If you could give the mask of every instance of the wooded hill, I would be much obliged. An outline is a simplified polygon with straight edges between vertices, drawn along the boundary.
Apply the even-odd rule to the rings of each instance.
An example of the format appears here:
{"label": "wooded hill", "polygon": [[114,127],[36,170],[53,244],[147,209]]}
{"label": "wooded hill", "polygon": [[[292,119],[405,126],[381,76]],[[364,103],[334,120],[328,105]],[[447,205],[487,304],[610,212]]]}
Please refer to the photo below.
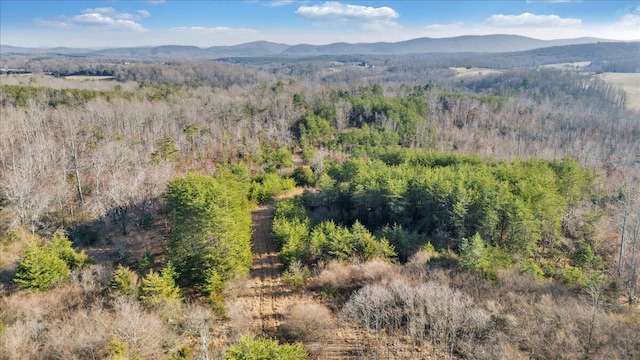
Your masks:
{"label": "wooded hill", "polygon": [[[297,324],[354,326],[372,342],[363,359],[398,350],[397,357],[521,358],[638,358],[640,321],[637,308],[640,225],[640,113],[627,109],[625,92],[589,75],[552,69],[515,70],[462,80],[447,68],[400,62],[373,69],[355,66],[325,74],[326,63],[313,61],[287,64],[252,65],[190,62],[120,66],[90,63],[90,68],[113,71],[111,80],[69,80],[38,74],[3,77],[0,95],[0,290],[0,352],[8,358],[231,358],[255,351],[321,358],[318,333],[303,332]],[[281,281],[312,300],[323,311],[301,311],[285,319],[275,342],[241,337],[247,330],[234,300],[250,267],[251,209],[295,185],[307,187],[305,195],[277,203],[272,231],[287,269]],[[86,63],[55,63],[62,74],[80,70]]]}
{"label": "wooded hill", "polygon": [[562,39],[558,40],[542,40],[516,35],[484,35],[482,36],[463,36],[448,38],[421,38],[393,43],[380,42],[376,43],[361,43],[357,44],[341,43],[322,45],[297,44],[289,45],[264,41],[259,41],[230,46],[216,46],[205,48],[190,46],[167,45],[152,47],[138,47],[105,49],[99,50],[64,48],[40,49],[26,48],[4,45],[0,46],[0,53],[5,54],[34,55],[68,55],[90,57],[117,57],[131,59],[214,59],[237,56],[247,57],[264,56],[292,56],[337,55],[373,55],[437,53],[478,52],[505,52],[522,51],[545,47],[608,42],[604,39],[592,38]]}

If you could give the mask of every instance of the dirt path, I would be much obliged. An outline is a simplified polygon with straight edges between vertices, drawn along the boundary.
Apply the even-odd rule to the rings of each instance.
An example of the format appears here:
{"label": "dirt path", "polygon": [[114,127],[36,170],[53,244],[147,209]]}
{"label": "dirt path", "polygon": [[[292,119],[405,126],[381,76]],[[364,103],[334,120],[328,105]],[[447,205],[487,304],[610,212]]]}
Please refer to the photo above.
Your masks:
{"label": "dirt path", "polygon": [[[271,235],[271,229],[275,208],[275,200],[263,205],[252,212],[253,233],[252,240],[253,265],[250,276],[251,280],[250,288],[246,297],[247,301],[250,305],[253,320],[250,329],[255,333],[277,338],[281,337],[280,324],[286,312],[286,308],[297,296],[283,285],[281,275],[285,269],[279,259],[277,250]],[[278,199],[289,198],[302,193],[303,188],[296,188]]]}
{"label": "dirt path", "polygon": [[279,309],[279,303],[284,301],[283,297],[290,296],[283,285],[280,276],[284,269],[282,264],[279,260],[275,245],[271,237],[271,225],[274,213],[274,204],[270,203],[261,206],[252,213],[254,231],[252,237],[253,267],[251,273],[251,284],[250,299],[253,321],[251,328],[255,333],[262,334],[272,337],[277,337],[279,325],[283,315],[283,309]]}
{"label": "dirt path", "polygon": [[[278,339],[286,338],[281,328],[289,306],[299,301],[314,301],[309,295],[293,293],[282,283],[282,273],[285,269],[279,259],[276,247],[271,234],[271,229],[275,208],[275,200],[261,206],[252,212],[253,230],[252,240],[253,264],[248,291],[242,297],[251,314],[250,331],[256,334]],[[338,327],[330,338],[325,339],[320,342],[321,347],[312,358],[323,359],[365,359],[368,352],[366,344],[358,333],[352,329]],[[303,189],[297,188],[278,199],[289,198],[302,193]]]}

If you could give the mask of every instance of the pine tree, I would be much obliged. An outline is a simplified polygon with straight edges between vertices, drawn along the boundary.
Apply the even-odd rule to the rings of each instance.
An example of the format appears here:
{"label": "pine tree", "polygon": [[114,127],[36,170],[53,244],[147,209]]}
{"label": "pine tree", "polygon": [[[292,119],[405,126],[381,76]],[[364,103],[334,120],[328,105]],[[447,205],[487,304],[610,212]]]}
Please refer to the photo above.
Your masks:
{"label": "pine tree", "polygon": [[160,273],[154,272],[152,269],[143,281],[140,288],[140,300],[145,307],[154,308],[165,304],[177,302],[181,299],[181,293],[175,282],[176,273],[170,262]]}
{"label": "pine tree", "polygon": [[111,289],[112,293],[121,295],[130,296],[136,296],[138,292],[139,282],[138,275],[127,267],[125,267],[120,264],[113,274],[113,278],[111,282]]}
{"label": "pine tree", "polygon": [[13,281],[21,287],[33,291],[42,291],[50,289],[57,284],[64,282],[69,278],[70,270],[66,262],[55,253],[37,243],[33,243],[27,247],[25,255],[18,264],[17,271]]}

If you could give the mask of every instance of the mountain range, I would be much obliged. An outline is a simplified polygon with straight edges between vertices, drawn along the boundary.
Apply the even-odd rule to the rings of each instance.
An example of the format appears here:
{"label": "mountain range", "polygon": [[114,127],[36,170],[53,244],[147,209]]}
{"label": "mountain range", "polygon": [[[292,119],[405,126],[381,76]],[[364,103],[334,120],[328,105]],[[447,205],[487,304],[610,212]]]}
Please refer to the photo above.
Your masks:
{"label": "mountain range", "polygon": [[133,59],[215,59],[233,57],[290,56],[345,55],[396,55],[438,53],[497,53],[523,51],[547,47],[607,42],[611,40],[592,38],[583,38],[552,40],[542,40],[516,35],[484,35],[480,36],[463,36],[447,38],[420,38],[398,42],[352,43],[336,43],[325,45],[315,45],[305,44],[291,45],[262,41],[253,42],[229,46],[217,46],[202,48],[194,46],[168,45],[149,47],[110,48],[102,50],[59,47],[53,48],[29,48],[6,45],[0,45],[0,54],[89,56],[128,58]]}

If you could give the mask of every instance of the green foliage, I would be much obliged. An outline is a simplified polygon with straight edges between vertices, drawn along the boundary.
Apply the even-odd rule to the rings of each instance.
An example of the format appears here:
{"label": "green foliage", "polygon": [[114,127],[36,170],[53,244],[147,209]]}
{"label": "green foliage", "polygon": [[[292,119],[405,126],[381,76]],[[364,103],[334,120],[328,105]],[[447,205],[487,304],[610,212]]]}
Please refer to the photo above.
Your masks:
{"label": "green foliage", "polygon": [[67,281],[70,273],[69,267],[65,261],[59,257],[57,253],[53,251],[48,247],[36,243],[32,243],[26,247],[25,254],[19,262],[17,268],[16,274],[14,278],[14,282],[21,287],[33,291],[42,291],[50,289],[60,283]]}
{"label": "green foliage", "polygon": [[509,267],[511,262],[507,253],[496,247],[486,245],[480,235],[477,233],[470,239],[463,238],[459,250],[463,269],[473,271],[482,274],[485,278],[493,280],[497,279],[497,273],[499,269]]}
{"label": "green foliage", "polygon": [[283,283],[294,291],[298,291],[302,290],[305,286],[308,278],[311,277],[311,272],[307,267],[302,265],[298,262],[294,263],[283,273],[282,278]]}
{"label": "green foliage", "polygon": [[176,286],[175,279],[177,275],[172,264],[168,263],[162,270],[160,273],[154,272],[152,269],[147,276],[142,281],[139,298],[142,304],[148,308],[157,308],[162,305],[174,303],[180,301],[181,297],[180,289]]}
{"label": "green foliage", "polygon": [[137,267],[140,272],[145,272],[152,269],[154,265],[155,260],[153,255],[150,251],[146,250],[145,251],[142,257],[138,262]]}
{"label": "green foliage", "polygon": [[[337,222],[349,224],[358,221],[373,231],[380,231],[396,247],[401,259],[405,259],[423,243],[429,240],[439,248],[456,247],[464,238],[471,239],[477,232],[486,245],[502,259],[507,252],[513,261],[519,261],[541,253],[546,254],[558,246],[563,233],[563,220],[571,204],[579,205],[576,199],[569,199],[551,163],[535,159],[510,162],[485,162],[476,156],[397,149],[375,151],[370,158],[352,158],[340,166],[330,166],[327,173],[335,180],[330,187],[321,189],[327,195],[318,197],[326,202],[323,206],[339,209]],[[576,221],[577,233],[593,239],[593,222],[588,214]],[[592,188],[593,184],[587,176],[583,187]],[[573,169],[574,173],[587,171]]]}
{"label": "green foliage", "polygon": [[[309,216],[304,206],[302,197],[297,197],[280,201],[276,204],[273,223],[272,224],[272,234],[277,247],[281,250],[281,257],[287,258],[284,254],[289,252],[292,248],[297,248],[301,241],[308,236],[311,223]],[[285,249],[285,245],[291,247],[291,249]]]}
{"label": "green foliage", "polygon": [[311,265],[321,261],[328,261],[333,259],[344,260],[354,257],[364,260],[368,260],[376,257],[385,258],[395,258],[396,254],[393,248],[385,238],[376,238],[359,222],[354,223],[350,228],[338,225],[332,221],[325,221],[311,227],[311,221],[304,207],[302,197],[281,201],[276,207],[272,230],[275,241],[281,249],[280,256],[284,264],[288,266],[298,261],[306,265]]}
{"label": "green foliage", "polygon": [[287,177],[283,177],[275,173],[266,173],[257,177],[252,183],[249,192],[249,197],[252,201],[256,201],[260,203],[268,202],[276,196],[294,188],[295,186],[295,180]]}
{"label": "green foliage", "polygon": [[59,232],[56,232],[45,247],[56,253],[58,257],[66,263],[70,270],[83,267],[90,263],[88,256],[83,252],[77,253],[72,247],[72,243],[66,236]]}
{"label": "green foliage", "polygon": [[317,181],[317,178],[310,166],[299,166],[294,169],[292,176],[296,183],[296,185],[305,187],[309,186],[310,187],[314,187]]}
{"label": "green foliage", "polygon": [[209,296],[209,302],[214,313],[218,315],[224,315],[224,303],[223,292],[225,285],[225,280],[221,274],[214,269],[211,269],[206,279],[205,291]]}
{"label": "green foliage", "polygon": [[113,337],[109,342],[107,349],[107,358],[111,360],[123,360],[129,358],[128,354],[128,350],[125,342],[121,339]]}
{"label": "green foliage", "polygon": [[166,136],[161,138],[156,141],[156,148],[158,149],[151,154],[153,163],[159,163],[162,161],[174,161],[178,152],[175,141],[172,137]]}
{"label": "green foliage", "polygon": [[583,272],[579,268],[569,265],[565,265],[560,273],[559,278],[560,282],[567,286],[573,287],[578,286],[582,286],[586,284],[587,278]]}
{"label": "green foliage", "polygon": [[363,124],[361,128],[349,128],[342,132],[338,136],[338,144],[340,144],[344,150],[352,152],[355,154],[366,154],[371,153],[377,149],[382,148],[397,147],[399,143],[400,138],[397,132],[384,129],[380,129],[371,127],[367,124]]}
{"label": "green foliage", "polygon": [[225,354],[225,359],[230,360],[270,360],[274,359],[283,360],[296,360],[307,359],[307,355],[302,344],[279,344],[276,340],[266,339],[254,339],[248,335],[240,339],[240,343],[231,347]]}
{"label": "green foliage", "polygon": [[292,102],[295,106],[305,106],[305,98],[304,94],[298,93],[297,93],[293,95]]}
{"label": "green foliage", "polygon": [[408,260],[410,256],[418,250],[422,246],[430,246],[435,254],[436,250],[430,242],[425,243],[425,238],[416,233],[405,230],[401,225],[395,224],[392,226],[385,226],[380,232],[380,237],[387,239],[389,243],[396,251],[400,261],[404,262]]}
{"label": "green foliage", "polygon": [[317,147],[326,144],[334,136],[335,132],[328,120],[322,117],[312,113],[309,113],[299,120],[296,125],[300,142],[303,147]]}
{"label": "green foliage", "polygon": [[587,243],[583,241],[578,241],[576,244],[576,250],[571,254],[570,258],[573,265],[585,269],[600,269],[603,265],[603,260],[601,255],[597,254],[594,248],[594,245]]}
{"label": "green foliage", "polygon": [[265,167],[265,171],[269,172],[273,172],[278,169],[285,168],[293,166],[292,155],[291,151],[286,147],[279,147],[269,142],[263,142],[261,145],[261,161]]}
{"label": "green foliage", "polygon": [[123,266],[120,263],[117,268],[113,273],[113,277],[111,281],[110,288],[111,292],[117,295],[132,296],[134,297],[137,296],[139,287],[139,280],[138,275],[127,267]]}
{"label": "green foliage", "polygon": [[523,274],[528,275],[537,280],[543,280],[545,276],[544,272],[540,265],[533,261],[526,261],[519,264],[519,271]]}
{"label": "green foliage", "polygon": [[183,346],[168,358],[168,360],[188,360],[193,359],[194,350],[192,347],[188,346]]}
{"label": "green foliage", "polygon": [[193,286],[207,293],[207,280],[212,273],[218,274],[225,280],[233,276],[248,273],[252,262],[250,242],[251,234],[251,220],[248,210],[249,204],[247,198],[249,185],[241,172],[223,171],[216,177],[201,175],[191,175],[171,181],[168,185],[165,197],[173,232],[169,242],[168,256],[177,271],[179,283],[184,286]]}
{"label": "green foliage", "polygon": [[18,262],[17,271],[13,281],[21,287],[35,291],[40,291],[49,289],[58,284],[67,280],[71,270],[85,266],[89,263],[89,258],[84,252],[78,253],[72,247],[71,241],[61,233],[56,232],[51,239],[40,242],[33,242],[27,246],[24,257]]}
{"label": "green foliage", "polygon": [[558,189],[570,206],[590,197],[594,192],[592,187],[595,177],[593,171],[585,168],[581,168],[576,161],[570,158],[565,158],[560,161],[556,160],[550,162],[549,165],[556,174],[558,182]]}
{"label": "green foliage", "polygon": [[388,98],[382,97],[380,93],[371,97],[357,98],[351,98],[352,110],[350,114],[350,125],[357,127],[361,127],[366,124],[380,128],[390,129],[399,134],[400,140],[400,144],[404,146],[410,146],[415,143],[418,124],[427,120],[428,110],[425,101],[418,97],[410,97]]}
{"label": "green foliage", "polygon": [[28,103],[29,99],[34,99],[43,98],[47,99],[48,105],[52,107],[56,107],[62,105],[80,105],[88,102],[98,97],[109,99],[116,98],[123,98],[130,99],[133,94],[129,92],[115,91],[100,91],[84,89],[57,89],[19,85],[3,85],[0,85],[0,102],[12,104],[21,107],[26,107]]}

